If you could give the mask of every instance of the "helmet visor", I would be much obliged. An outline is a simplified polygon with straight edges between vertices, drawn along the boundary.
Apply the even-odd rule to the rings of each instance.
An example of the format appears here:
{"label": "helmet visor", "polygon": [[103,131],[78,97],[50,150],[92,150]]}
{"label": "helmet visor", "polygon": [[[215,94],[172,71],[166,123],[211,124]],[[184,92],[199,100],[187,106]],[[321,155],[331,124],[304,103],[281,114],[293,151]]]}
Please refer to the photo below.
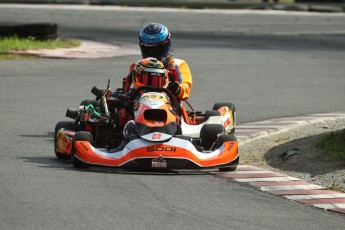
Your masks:
{"label": "helmet visor", "polygon": [[165,73],[146,72],[142,72],[144,73],[138,75],[137,78],[137,82],[141,83],[141,84],[146,86],[163,87],[165,84]]}
{"label": "helmet visor", "polygon": [[170,49],[170,41],[168,40],[165,41],[157,44],[148,45],[143,43],[140,43],[140,46],[143,58],[149,57],[153,57],[159,59],[159,60],[166,56],[169,53]]}

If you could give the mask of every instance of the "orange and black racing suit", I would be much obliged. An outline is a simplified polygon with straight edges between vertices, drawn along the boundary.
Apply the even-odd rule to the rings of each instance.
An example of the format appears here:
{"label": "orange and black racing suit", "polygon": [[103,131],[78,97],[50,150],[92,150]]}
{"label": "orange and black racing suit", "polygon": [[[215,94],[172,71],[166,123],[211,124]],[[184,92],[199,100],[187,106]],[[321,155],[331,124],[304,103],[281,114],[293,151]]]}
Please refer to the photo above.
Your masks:
{"label": "orange and black racing suit", "polygon": [[170,77],[171,75],[173,79],[169,79],[170,81],[174,80],[180,84],[181,89],[180,93],[176,96],[178,100],[187,100],[189,97],[192,86],[192,76],[188,65],[185,60],[174,58],[176,57],[171,57],[165,66],[167,70],[171,72]]}
{"label": "orange and black racing suit", "polygon": [[[169,81],[175,81],[179,83],[181,88],[180,93],[175,97],[179,100],[186,101],[189,97],[192,86],[192,76],[188,65],[185,60],[175,58],[175,57],[171,56],[164,64],[167,70],[170,72],[169,77]],[[117,114],[119,119],[118,123],[119,127],[123,127],[127,122],[128,120],[133,119],[130,115],[129,112],[124,109],[119,109]],[[126,90],[126,93],[130,92],[132,85],[131,71],[134,69],[136,64],[134,62],[130,67],[130,71],[126,78],[126,82],[125,86]]]}

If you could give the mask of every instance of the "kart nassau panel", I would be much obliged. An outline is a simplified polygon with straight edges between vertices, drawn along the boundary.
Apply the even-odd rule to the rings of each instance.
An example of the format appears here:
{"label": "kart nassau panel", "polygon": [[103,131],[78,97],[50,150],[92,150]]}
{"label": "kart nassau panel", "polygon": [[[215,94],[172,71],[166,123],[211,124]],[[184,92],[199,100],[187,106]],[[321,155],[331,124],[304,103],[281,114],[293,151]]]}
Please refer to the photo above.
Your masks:
{"label": "kart nassau panel", "polygon": [[166,169],[192,169],[218,167],[238,164],[238,141],[233,141],[225,142],[222,146],[214,151],[208,152],[199,152],[190,141],[172,137],[170,141],[165,143],[155,144],[142,139],[136,139],[129,142],[123,150],[115,152],[94,148],[88,141],[76,141],[75,144],[76,152],[75,157],[88,164],[95,166],[104,166],[130,168],[154,168],[152,162],[155,162],[158,158],[166,163],[164,167]]}
{"label": "kart nassau panel", "polygon": [[59,129],[56,135],[57,135],[56,148],[56,152],[57,152],[68,155],[70,154],[72,147],[72,143],[73,137],[75,133],[76,132],[68,130],[61,128],[63,129]]}
{"label": "kart nassau panel", "polygon": [[182,134],[186,136],[190,136],[194,138],[199,138],[201,129],[204,124],[223,124],[223,117],[221,116],[211,116],[204,122],[200,124],[196,125],[190,125],[185,122],[184,119],[181,119],[181,124]]}
{"label": "kart nassau panel", "polygon": [[154,92],[147,92],[142,95],[139,100],[134,110],[135,120],[136,123],[140,123],[152,127],[159,127],[163,126],[172,122],[176,122],[176,115],[172,113],[172,109],[167,97],[165,94]]}
{"label": "kart nassau panel", "polygon": [[165,104],[160,107],[155,109],[153,109],[145,105],[140,105],[139,109],[134,111],[135,117],[135,122],[138,123],[145,124],[146,126],[155,127],[159,127],[163,126],[172,122],[176,122],[176,115],[172,113],[172,110],[169,104]]}
{"label": "kart nassau panel", "polygon": [[156,132],[152,133],[144,134],[140,135],[141,137],[142,138],[149,141],[159,142],[167,140],[171,138],[173,136],[171,135],[159,132]]}
{"label": "kart nassau panel", "polygon": [[[153,92],[147,92],[142,95],[136,105],[136,108],[134,109],[135,121],[137,128],[138,135],[147,140],[154,141],[163,141],[171,138],[177,131],[176,116],[173,111],[166,95],[161,93]],[[151,133],[155,133],[152,136]]]}
{"label": "kart nassau panel", "polygon": [[140,137],[150,141],[164,141],[168,140],[175,134],[177,130],[177,126],[176,122],[172,122],[168,124],[161,127],[152,127],[137,123],[136,124],[137,133]]}

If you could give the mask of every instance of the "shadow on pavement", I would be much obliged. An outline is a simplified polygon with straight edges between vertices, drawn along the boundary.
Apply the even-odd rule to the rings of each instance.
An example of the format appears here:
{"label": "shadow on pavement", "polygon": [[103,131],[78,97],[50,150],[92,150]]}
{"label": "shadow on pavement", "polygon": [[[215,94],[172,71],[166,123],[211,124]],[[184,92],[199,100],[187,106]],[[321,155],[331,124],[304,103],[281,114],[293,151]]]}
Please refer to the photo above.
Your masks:
{"label": "shadow on pavement", "polygon": [[[192,175],[216,175],[221,173],[216,169],[194,170],[179,170],[177,171],[173,170],[161,171],[139,170],[131,170],[121,169],[106,167],[92,167],[88,169],[80,169],[74,168],[70,160],[68,159],[60,159],[55,157],[55,154],[50,157],[20,157],[24,162],[40,164],[37,167],[43,168],[58,169],[77,171],[90,172],[104,173],[125,174],[147,175],[162,176],[170,176],[177,175],[181,176]],[[47,132],[44,134],[39,134],[19,135],[20,137],[39,138],[48,138],[44,141],[54,142],[53,141],[54,132]]]}
{"label": "shadow on pavement", "polygon": [[25,162],[28,163],[38,164],[38,166],[36,167],[45,168],[63,170],[79,171],[87,173],[102,173],[125,174],[145,175],[160,176],[180,176],[203,175],[213,175],[220,172],[216,169],[212,170],[205,170],[201,171],[195,170],[183,170],[175,171],[171,170],[167,171],[160,171],[138,170],[130,170],[120,169],[101,167],[92,167],[88,169],[82,169],[74,168],[70,160],[62,159],[58,159],[53,156],[51,157],[18,157]]}
{"label": "shadow on pavement", "polygon": [[54,140],[53,141],[54,137],[54,132],[47,132],[44,134],[22,134],[17,136],[21,137],[36,138],[45,138],[45,141],[49,142],[53,142]]}
{"label": "shadow on pavement", "polygon": [[344,170],[345,166],[345,163],[334,160],[329,159],[322,150],[316,148],[315,146],[317,141],[323,134],[312,136],[294,140],[274,147],[269,150],[264,156],[266,161],[269,166],[282,170],[306,173],[310,174],[312,177],[325,174],[339,170]]}
{"label": "shadow on pavement", "polygon": [[18,157],[25,162],[28,163],[38,164],[38,166],[36,167],[45,168],[57,169],[70,170],[75,170],[71,164],[70,161],[58,159],[53,156],[49,157],[39,157],[35,156],[37,157]]}

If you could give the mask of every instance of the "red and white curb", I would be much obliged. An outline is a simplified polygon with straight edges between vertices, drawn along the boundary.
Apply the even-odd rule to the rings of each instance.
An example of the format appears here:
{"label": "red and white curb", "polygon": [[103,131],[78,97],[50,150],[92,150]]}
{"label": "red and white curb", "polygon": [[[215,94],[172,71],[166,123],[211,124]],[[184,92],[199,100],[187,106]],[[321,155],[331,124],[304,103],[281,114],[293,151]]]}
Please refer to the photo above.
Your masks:
{"label": "red and white curb", "polygon": [[133,45],[126,44],[116,45],[109,44],[101,42],[88,41],[84,40],[80,40],[80,46],[76,47],[69,48],[47,49],[26,50],[20,51],[12,51],[13,54],[32,55],[48,58],[54,58],[77,59],[88,59],[105,58],[109,58],[121,56],[135,55],[139,55],[140,53],[137,47]]}
{"label": "red and white curb", "polygon": [[[341,193],[336,191],[327,190],[321,186],[312,184],[293,177],[248,165],[239,165],[236,170],[236,171],[219,174],[220,177],[231,179],[241,183],[245,183],[249,185],[257,188],[262,191],[279,196],[308,205],[334,212],[345,214],[345,193]],[[335,113],[315,114],[295,117],[280,118],[238,125],[235,134],[239,142],[239,146],[251,141],[289,130],[295,128],[301,127],[301,126],[320,122],[324,122],[341,119],[345,120],[345,112],[339,112]]]}
{"label": "red and white curb", "polygon": [[341,213],[345,214],[345,193],[335,192],[337,191],[327,190],[321,186],[308,183],[297,178],[291,177],[286,175],[247,165],[239,165],[235,171],[218,175],[221,177],[234,180],[238,182],[245,183],[258,189],[265,192],[284,197],[284,198],[320,208],[330,211]]}
{"label": "red and white curb", "polygon": [[321,122],[332,121],[332,120],[345,119],[345,112],[338,112],[334,113],[313,114],[301,116],[281,118],[267,120],[237,125],[235,134],[238,140],[240,145],[242,145],[245,143],[277,133],[305,125]]}

